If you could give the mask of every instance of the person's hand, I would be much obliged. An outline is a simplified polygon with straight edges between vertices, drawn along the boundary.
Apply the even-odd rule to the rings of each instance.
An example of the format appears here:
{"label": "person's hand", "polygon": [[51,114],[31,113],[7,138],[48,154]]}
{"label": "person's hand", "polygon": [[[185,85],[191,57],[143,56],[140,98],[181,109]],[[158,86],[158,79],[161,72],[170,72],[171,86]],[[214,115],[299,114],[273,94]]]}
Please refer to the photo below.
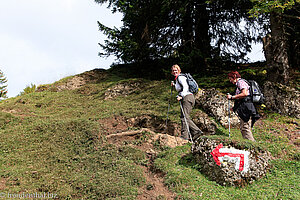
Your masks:
{"label": "person's hand", "polygon": [[231,96],[228,92],[227,95],[227,99],[231,99],[232,98],[232,94]]}
{"label": "person's hand", "polygon": [[174,81],[171,81],[171,86],[174,86],[175,85]]}
{"label": "person's hand", "polygon": [[182,96],[177,96],[177,100],[179,101],[183,99]]}

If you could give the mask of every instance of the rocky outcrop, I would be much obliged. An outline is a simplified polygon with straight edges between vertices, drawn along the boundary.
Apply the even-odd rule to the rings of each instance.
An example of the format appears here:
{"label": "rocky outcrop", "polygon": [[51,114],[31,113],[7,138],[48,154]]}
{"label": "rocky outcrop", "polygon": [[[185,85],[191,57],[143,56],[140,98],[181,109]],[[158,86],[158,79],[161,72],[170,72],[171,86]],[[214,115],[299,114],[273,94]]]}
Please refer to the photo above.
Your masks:
{"label": "rocky outcrop", "polygon": [[115,85],[110,88],[108,88],[104,95],[104,99],[106,100],[115,98],[121,96],[125,97],[135,92],[137,92],[143,88],[144,86],[144,85],[142,80],[130,80],[128,81],[123,81]]}
{"label": "rocky outcrop", "polygon": [[176,123],[169,120],[167,123],[167,127],[166,125],[166,121],[156,116],[144,115],[140,116],[138,116],[134,118],[130,118],[129,120],[133,127],[142,128],[148,128],[156,132],[161,133],[165,133],[169,135],[176,136],[180,136],[181,134],[180,130],[181,130],[180,126]]}
{"label": "rocky outcrop", "polygon": [[158,143],[159,145],[166,146],[171,148],[175,148],[176,146],[180,146],[184,145],[189,142],[188,141],[180,137],[171,136],[167,134],[156,134],[149,140],[147,141],[150,143]]}
{"label": "rocky outcrop", "polygon": [[247,184],[251,184],[252,182],[265,176],[269,168],[269,161],[271,158],[271,154],[268,152],[252,145],[248,143],[247,147],[231,141],[219,140],[210,139],[206,137],[201,137],[193,144],[192,149],[192,153],[194,154],[196,161],[200,164],[201,168],[201,172],[205,174],[209,179],[215,181],[219,184],[223,186],[243,186]]}
{"label": "rocky outcrop", "polygon": [[300,91],[293,88],[291,88],[281,84],[268,81],[264,84],[264,87],[265,104],[267,108],[279,113],[293,117],[300,118]]}
{"label": "rocky outcrop", "polygon": [[205,135],[214,135],[216,133],[217,127],[217,123],[213,120],[205,113],[201,111],[195,114],[193,118],[194,123],[196,124]]}
{"label": "rocky outcrop", "polygon": [[[195,98],[196,102],[195,106],[200,108],[204,110],[209,116],[211,116],[221,123],[222,126],[227,127],[228,127],[229,123],[228,122],[228,101],[225,94],[222,93],[215,89],[210,89],[204,90],[204,89],[197,93],[197,94]],[[231,112],[230,119],[230,125],[232,126],[236,126],[239,124],[239,120],[235,114]],[[233,107],[233,102],[231,101],[229,106]]]}

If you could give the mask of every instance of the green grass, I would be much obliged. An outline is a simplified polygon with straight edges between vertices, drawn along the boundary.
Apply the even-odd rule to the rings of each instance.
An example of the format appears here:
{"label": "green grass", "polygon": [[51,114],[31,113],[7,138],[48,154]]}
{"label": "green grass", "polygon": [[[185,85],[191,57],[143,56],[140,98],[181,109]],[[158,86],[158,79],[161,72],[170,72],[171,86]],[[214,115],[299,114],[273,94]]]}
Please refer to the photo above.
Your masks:
{"label": "green grass", "polygon": [[202,174],[198,170],[200,166],[197,164],[190,152],[190,146],[183,146],[185,147],[180,147],[161,153],[155,161],[155,167],[160,170],[166,173],[166,183],[170,188],[173,191],[177,193],[180,199],[260,199],[296,199],[300,196],[299,187],[299,162],[295,161],[275,160],[271,164],[273,166],[267,176],[257,181],[252,184],[242,188],[232,187],[222,187],[215,182],[209,180]]}
{"label": "green grass", "polygon": [[[56,92],[53,85],[47,85],[46,90],[42,92],[35,92],[8,99],[0,102],[0,162],[0,172],[1,180],[4,184],[1,189],[2,192],[16,193],[21,192],[31,193],[38,192],[45,192],[56,193],[60,199],[136,199],[140,187],[145,186],[146,182],[142,167],[150,163],[145,152],[130,146],[142,144],[148,138],[146,133],[139,140],[119,146],[108,144],[104,136],[106,134],[98,120],[118,116],[128,118],[146,115],[155,117],[166,121],[168,104],[170,102],[169,120],[180,125],[180,112],[178,103],[175,98],[174,90],[170,101],[170,81],[166,80],[158,81],[152,81],[140,79],[123,79],[115,75],[111,75],[105,80],[97,84],[89,84],[75,90]],[[299,120],[270,113],[266,113],[261,126],[255,126],[254,136],[258,142],[254,144],[259,148],[268,149],[276,159],[272,161],[272,167],[267,176],[244,188],[223,187],[208,179],[197,170],[201,167],[194,161],[190,151],[190,145],[172,149],[163,147],[155,143],[154,146],[161,152],[154,162],[155,168],[165,174],[165,184],[181,199],[296,199],[299,195],[299,152],[284,133],[286,129],[297,130],[297,126],[291,122],[295,121],[299,124]],[[142,81],[142,88],[125,97],[121,96],[110,100],[104,100],[104,95],[108,88],[129,81]],[[204,88],[216,87],[224,92],[235,88],[228,81],[225,74],[208,77],[201,77],[199,85]],[[232,128],[231,133],[231,139],[238,141],[245,147],[254,143],[243,140],[239,130]],[[216,138],[228,139],[228,130],[218,124]],[[71,77],[67,77],[55,84],[63,83]]]}
{"label": "green grass", "polygon": [[30,193],[39,192],[54,192],[58,195],[60,199],[74,198],[95,199],[113,198],[125,194],[128,196],[137,196],[137,187],[143,184],[144,180],[141,169],[137,168],[137,163],[145,159],[145,155],[141,152],[135,149],[123,149],[120,155],[120,149],[113,146],[106,145],[99,137],[99,124],[93,121],[77,119],[55,120],[34,120],[30,118],[22,120],[22,126],[12,126],[6,127],[5,131],[0,132],[1,137],[0,142],[0,158],[1,162],[0,173],[1,177],[7,180],[7,187],[1,191],[13,192],[26,191]]}

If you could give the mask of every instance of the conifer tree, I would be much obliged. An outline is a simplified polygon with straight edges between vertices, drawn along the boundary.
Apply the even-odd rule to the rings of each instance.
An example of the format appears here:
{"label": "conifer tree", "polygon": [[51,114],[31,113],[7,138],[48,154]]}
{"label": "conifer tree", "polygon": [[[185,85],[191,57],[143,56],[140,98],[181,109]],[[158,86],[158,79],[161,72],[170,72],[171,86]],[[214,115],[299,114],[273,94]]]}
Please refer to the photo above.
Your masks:
{"label": "conifer tree", "polygon": [[[189,71],[199,73],[218,70],[212,68],[221,66],[215,61],[238,61],[245,60],[246,53],[251,51],[251,43],[260,41],[266,30],[262,28],[268,23],[263,17],[259,18],[249,18],[249,11],[253,6],[250,0],[237,0],[235,1],[227,0],[137,0],[95,0],[99,4],[108,3],[108,7],[114,12],[118,11],[123,14],[123,26],[119,28],[110,28],[99,22],[99,29],[109,38],[101,46],[103,51],[98,55],[103,56],[115,55],[120,61],[125,63],[148,63],[152,60],[171,60],[182,66]],[[149,66],[141,64],[142,67],[148,68]]]}
{"label": "conifer tree", "polygon": [[6,98],[7,98],[7,87],[6,82],[7,84],[7,79],[2,71],[0,69],[0,97],[1,99]]}
{"label": "conifer tree", "polygon": [[252,16],[259,17],[263,15],[269,15],[270,21],[270,32],[264,39],[264,50],[268,68],[268,80],[288,85],[294,72],[295,71],[299,70],[299,65],[300,61],[299,57],[300,49],[300,44],[299,40],[300,32],[300,27],[299,23],[300,19],[299,15],[300,11],[300,0],[283,0],[279,1],[255,0],[250,0],[255,3],[253,7],[249,12]]}

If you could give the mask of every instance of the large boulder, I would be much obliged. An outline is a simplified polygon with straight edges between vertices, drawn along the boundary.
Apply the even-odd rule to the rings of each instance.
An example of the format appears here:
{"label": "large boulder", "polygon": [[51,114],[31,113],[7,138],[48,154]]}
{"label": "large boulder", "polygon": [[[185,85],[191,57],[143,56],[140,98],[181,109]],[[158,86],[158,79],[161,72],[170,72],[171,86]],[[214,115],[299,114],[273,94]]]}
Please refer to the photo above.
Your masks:
{"label": "large boulder", "polygon": [[[227,127],[228,127],[229,123],[228,118],[228,101],[225,94],[224,94],[213,88],[211,89],[204,90],[203,88],[200,92],[198,92],[195,98],[196,103],[195,106],[200,108],[205,111],[208,115],[214,118],[218,121],[219,121],[222,126]],[[233,113],[231,111],[230,120],[230,125],[233,126],[237,127],[239,123],[238,117]],[[233,107],[233,103],[231,100],[230,105],[230,107]]]}
{"label": "large boulder", "polygon": [[197,111],[193,117],[193,120],[194,122],[200,129],[205,135],[214,135],[216,133],[217,127],[217,123],[210,117],[205,113],[201,111]]}
{"label": "large boulder", "polygon": [[265,104],[267,108],[275,111],[282,114],[298,118],[300,118],[300,91],[290,87],[281,84],[268,81],[264,84],[264,87]]}
{"label": "large boulder", "polygon": [[148,141],[148,143],[152,144],[156,144],[155,143],[160,145],[172,148],[175,148],[176,146],[180,146],[184,145],[189,142],[188,141],[180,137],[173,136],[166,134],[162,134],[158,133],[154,135]]}
{"label": "large boulder", "polygon": [[258,147],[253,146],[250,142],[243,145],[237,142],[234,142],[230,140],[212,139],[204,136],[198,139],[192,146],[192,152],[196,160],[200,164],[201,168],[201,172],[205,174],[209,179],[215,181],[219,184],[223,186],[237,186],[241,187],[247,184],[251,184],[254,181],[265,176],[269,168],[269,160],[271,159],[271,155],[269,152]]}

